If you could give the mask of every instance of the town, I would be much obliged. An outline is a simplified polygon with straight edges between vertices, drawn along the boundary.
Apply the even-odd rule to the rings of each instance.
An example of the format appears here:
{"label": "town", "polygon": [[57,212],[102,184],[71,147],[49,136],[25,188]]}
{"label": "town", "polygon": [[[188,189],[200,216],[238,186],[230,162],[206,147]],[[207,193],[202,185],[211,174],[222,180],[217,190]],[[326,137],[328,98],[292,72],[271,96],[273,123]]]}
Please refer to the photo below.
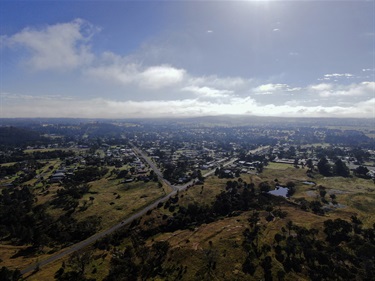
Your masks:
{"label": "town", "polygon": [[[375,223],[371,215],[373,208],[365,209],[372,204],[375,187],[375,131],[370,120],[364,120],[360,127],[355,119],[338,125],[336,120],[327,120],[318,126],[315,120],[299,120],[284,119],[282,123],[266,120],[234,120],[229,117],[225,119],[183,120],[75,120],[71,119],[31,120],[2,120],[0,163],[1,209],[1,242],[4,250],[1,259],[4,264],[2,274],[22,274],[31,280],[51,264],[59,259],[54,257],[54,252],[65,251],[66,255],[78,253],[93,243],[103,243],[107,236],[129,226],[136,227],[142,219],[144,225],[161,233],[197,227],[203,223],[209,225],[220,217],[228,219],[247,214],[250,210],[264,212],[264,223],[285,220],[292,208],[315,215],[318,224],[322,217],[345,212],[369,226]],[[246,278],[247,274],[262,275],[253,262],[249,264],[244,253],[243,272],[236,277]],[[222,197],[235,194],[249,199],[245,202],[229,203],[234,200]],[[178,218],[192,211],[196,209],[187,222],[181,223]],[[55,277],[59,280],[66,280],[63,266]],[[295,277],[296,269],[291,274],[284,263],[285,273]],[[109,246],[95,246],[99,252]],[[316,274],[311,264],[311,277]],[[264,267],[264,274],[273,274]],[[166,211],[156,212],[163,206]],[[176,270],[177,277],[184,273]],[[299,228],[293,228],[297,236]],[[159,268],[155,275],[164,271]],[[83,268],[80,278],[86,273]],[[89,263],[98,270],[99,266]],[[69,258],[65,263],[72,264]],[[113,249],[113,255],[119,254]],[[199,217],[200,212],[205,218]]]}
{"label": "town", "polygon": [[[117,126],[113,124],[99,123],[69,125],[41,123],[39,129],[46,133],[43,140],[38,140],[33,144],[26,140],[24,145],[5,145],[0,158],[1,163],[17,162],[16,166],[21,168],[7,168],[12,174],[2,171],[2,186],[16,185],[35,177],[37,185],[41,182],[58,183],[78,169],[88,166],[107,167],[114,167],[114,173],[127,171],[126,178],[128,182],[135,179],[152,180],[144,175],[147,174],[146,163],[134,153],[134,146],[145,152],[163,172],[163,177],[175,184],[185,183],[195,178],[198,170],[202,172],[214,169],[220,169],[223,161],[236,158],[235,162],[219,174],[224,177],[231,178],[238,177],[242,173],[256,174],[271,162],[289,164],[297,168],[303,168],[307,165],[310,169],[319,168],[319,163],[324,157],[329,167],[325,175],[334,175],[336,162],[347,170],[345,176],[355,175],[375,179],[375,159],[374,140],[361,131],[303,127],[291,128],[267,128],[247,126],[235,127],[203,127],[189,125],[178,127],[174,125],[167,127],[146,124],[142,126],[135,123],[133,127]],[[36,174],[36,170],[40,168],[39,160],[52,159],[55,158],[63,159],[58,167],[49,174],[49,179],[42,174]],[[10,134],[18,128],[4,127]],[[49,132],[67,132],[66,136]],[[368,135],[375,135],[375,130],[368,130]],[[116,129],[113,133],[108,127]],[[11,177],[18,174],[17,178]]]}

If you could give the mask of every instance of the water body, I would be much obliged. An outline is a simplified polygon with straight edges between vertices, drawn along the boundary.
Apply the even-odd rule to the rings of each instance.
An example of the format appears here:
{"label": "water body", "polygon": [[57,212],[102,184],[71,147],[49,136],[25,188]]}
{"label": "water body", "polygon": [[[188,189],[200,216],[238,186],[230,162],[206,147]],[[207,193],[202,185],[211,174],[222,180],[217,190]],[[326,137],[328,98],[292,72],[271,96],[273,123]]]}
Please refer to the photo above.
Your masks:
{"label": "water body", "polygon": [[305,181],[301,183],[304,183],[302,184],[311,185],[316,185],[316,183],[311,181]]}
{"label": "water body", "polygon": [[275,190],[269,191],[269,195],[270,194],[278,196],[281,196],[287,198],[287,194],[289,189],[287,187],[277,186],[276,186]]}

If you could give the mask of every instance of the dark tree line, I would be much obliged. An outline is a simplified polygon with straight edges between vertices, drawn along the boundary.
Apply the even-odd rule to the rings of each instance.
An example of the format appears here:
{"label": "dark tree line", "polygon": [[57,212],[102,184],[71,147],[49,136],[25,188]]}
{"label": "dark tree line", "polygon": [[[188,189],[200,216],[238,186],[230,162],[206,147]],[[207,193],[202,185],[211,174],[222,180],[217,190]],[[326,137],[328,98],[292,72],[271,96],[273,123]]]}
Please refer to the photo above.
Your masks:
{"label": "dark tree line", "polygon": [[331,176],[336,176],[349,177],[350,175],[350,171],[348,167],[346,165],[341,159],[337,159],[332,166],[327,159],[328,158],[322,157],[318,163],[317,166],[319,173],[323,175],[328,177]]}
{"label": "dark tree line", "polygon": [[166,277],[166,273],[163,267],[163,263],[167,256],[170,246],[167,241],[159,241],[154,243],[149,247],[146,246],[144,241],[138,237],[132,235],[132,245],[127,246],[123,251],[117,251],[111,260],[111,266],[109,274],[104,280],[106,281],[129,280],[149,280],[154,278],[157,276],[164,278]]}

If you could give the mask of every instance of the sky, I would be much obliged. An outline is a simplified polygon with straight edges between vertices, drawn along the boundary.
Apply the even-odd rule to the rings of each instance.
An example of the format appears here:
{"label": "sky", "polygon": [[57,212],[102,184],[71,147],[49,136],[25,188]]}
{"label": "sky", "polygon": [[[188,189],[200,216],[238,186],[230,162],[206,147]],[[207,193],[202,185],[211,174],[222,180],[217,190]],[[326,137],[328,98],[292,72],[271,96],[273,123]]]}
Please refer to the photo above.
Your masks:
{"label": "sky", "polygon": [[336,117],[375,118],[375,1],[260,1],[88,1],[47,1],[0,1],[0,118],[23,117],[125,118],[186,117],[231,114],[290,117]]}

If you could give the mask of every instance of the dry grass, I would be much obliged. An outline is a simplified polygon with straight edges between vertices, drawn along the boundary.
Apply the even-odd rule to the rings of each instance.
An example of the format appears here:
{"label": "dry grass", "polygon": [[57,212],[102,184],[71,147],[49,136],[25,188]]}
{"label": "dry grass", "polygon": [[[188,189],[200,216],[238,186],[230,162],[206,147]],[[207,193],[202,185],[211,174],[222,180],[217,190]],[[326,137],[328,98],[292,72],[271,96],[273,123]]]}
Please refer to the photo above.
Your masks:
{"label": "dry grass", "polygon": [[21,259],[12,258],[12,256],[16,255],[20,250],[23,250],[27,248],[27,246],[22,246],[4,245],[0,245],[0,252],[1,266],[5,266],[13,269],[18,268],[22,268],[28,262]]}
{"label": "dry grass", "polygon": [[206,204],[209,205],[215,200],[216,196],[222,192],[228,179],[220,179],[211,175],[210,177],[206,178],[203,185],[197,185],[193,186],[186,190],[180,193],[180,199],[179,204],[183,205],[187,205],[190,203]]}
{"label": "dry grass", "polygon": [[[265,169],[263,173],[258,175],[242,174],[241,178],[248,183],[253,182],[256,186],[263,181],[268,181],[273,184],[276,178],[281,185],[291,181],[295,181],[297,190],[294,199],[303,197],[309,200],[316,200],[316,197],[309,197],[308,192],[319,194],[315,187],[303,184],[302,182],[311,180],[326,187],[327,193],[326,197],[329,202],[329,192],[335,192],[337,202],[345,206],[331,211],[323,216],[319,216],[292,206],[283,205],[279,207],[288,213],[287,217],[283,219],[277,218],[271,222],[264,220],[268,212],[261,212],[261,223],[263,227],[263,233],[260,239],[262,243],[273,244],[274,235],[291,220],[294,224],[308,228],[316,228],[320,230],[318,236],[323,240],[323,222],[328,219],[340,218],[350,220],[351,215],[357,215],[364,223],[367,228],[375,222],[374,214],[375,210],[375,186],[372,181],[355,178],[343,178],[339,177],[325,178],[318,175],[313,179],[306,177],[306,169],[296,169],[291,165],[275,163],[271,163]],[[259,266],[253,277],[242,273],[242,265],[246,255],[242,247],[243,237],[243,231],[249,226],[247,219],[252,214],[250,210],[236,217],[227,217],[208,224],[202,225],[192,230],[180,230],[168,233],[162,233],[148,239],[146,243],[150,245],[156,241],[168,241],[171,246],[165,266],[179,265],[188,268],[181,280],[197,280],[197,273],[204,272],[208,274],[206,269],[208,251],[212,249],[217,264],[216,269],[209,278],[220,280],[252,280],[258,280],[263,278],[263,271]],[[85,200],[89,206],[85,211],[76,213],[75,217],[79,220],[91,215],[103,216],[102,224],[105,228],[119,221],[141,207],[162,196],[168,191],[169,186],[158,187],[158,183],[151,182],[147,183],[135,182],[128,184],[119,184],[119,180],[102,179],[92,183],[91,193],[84,196],[80,201],[80,207]],[[196,185],[180,193],[179,205],[187,206],[191,202],[210,205],[218,194],[224,190],[227,181],[236,179],[219,179],[213,175],[205,179],[204,185]],[[93,261],[87,268],[87,276],[101,280],[108,274],[110,258],[110,254],[105,255],[102,251],[94,250],[93,255]],[[61,260],[44,268],[27,278],[27,280],[53,280],[53,275],[61,266]],[[17,249],[13,248],[2,248],[1,258],[9,264],[13,262],[23,267],[32,262],[28,260],[16,260],[10,261],[10,256]],[[292,273],[288,273],[285,280],[305,280],[303,276]],[[169,210],[161,208],[152,212],[152,217],[160,217]],[[39,197],[40,203],[50,200],[52,195],[45,195],[43,199]],[[277,262],[273,266],[274,273],[281,267]],[[51,186],[51,194],[55,192],[56,186]],[[89,197],[94,197],[92,204]],[[119,194],[120,198],[116,199]]]}
{"label": "dry grass", "polygon": [[[165,195],[164,189],[158,187],[158,182],[150,182],[146,183],[142,182],[135,182],[124,184],[122,184],[117,180],[102,179],[93,183],[89,193],[84,195],[80,202],[78,209],[86,203],[88,207],[87,209],[81,212],[75,212],[74,217],[81,220],[90,216],[98,216],[102,217],[102,229],[105,229],[122,220],[131,214],[159,198]],[[91,196],[94,200],[90,200]]]}
{"label": "dry grass", "polygon": [[38,281],[42,280],[49,281],[56,280],[54,277],[55,273],[59,270],[61,266],[63,261],[67,262],[68,258],[67,256],[66,258],[58,260],[52,263],[51,263],[47,266],[40,268],[39,271],[32,272],[23,276],[26,280],[31,281]]}
{"label": "dry grass", "polygon": [[[375,185],[373,181],[355,177],[348,178],[338,177],[324,177],[316,173],[313,179],[306,177],[306,169],[296,169],[291,165],[285,169],[288,164],[271,163],[259,176],[262,180],[267,180],[271,183],[274,179],[278,179],[279,183],[284,184],[289,181],[296,182],[296,192],[292,198],[304,198],[309,201],[316,200],[320,200],[319,191],[317,187],[320,185],[326,188],[327,194],[325,197],[328,202],[332,201],[328,196],[333,193],[336,195],[336,201],[340,204],[339,208],[335,208],[326,214],[326,219],[331,218],[340,218],[350,220],[351,215],[357,215],[363,222],[365,227],[370,227],[375,221],[375,217],[371,214],[375,214]],[[316,183],[315,186],[303,184],[302,181],[312,181]]]}
{"label": "dry grass", "polygon": [[167,262],[167,266],[172,264],[187,267],[187,271],[181,280],[196,280],[196,276],[197,272],[205,271],[207,264],[207,251],[211,249],[217,263],[216,269],[212,275],[220,280],[227,278],[235,276],[242,280],[247,280],[242,272],[242,265],[244,261],[244,254],[241,246],[242,242],[242,233],[246,227],[246,214],[235,218],[225,218],[209,224],[205,224],[198,227],[193,230],[180,230],[170,233],[163,233],[154,238],[157,241],[167,241],[171,244],[171,249],[169,253],[171,262]]}
{"label": "dry grass", "polygon": [[[105,276],[107,276],[109,272],[109,264],[111,255],[109,253],[98,250],[93,249],[90,246],[87,250],[92,252],[92,260],[90,264],[86,265],[85,272],[85,276],[88,278],[93,278],[97,280],[103,280]],[[69,263],[69,257],[64,258],[59,260],[52,263],[47,266],[40,268],[40,270],[29,274],[24,276],[26,280],[31,281],[38,281],[43,280],[50,281],[55,280],[54,276],[56,272],[60,269],[64,261],[66,268],[68,272],[70,270]]]}
{"label": "dry grass", "polygon": [[[207,266],[207,252],[211,250],[217,263],[216,268],[211,277],[218,280],[261,280],[263,277],[263,271],[259,265],[253,276],[247,275],[242,272],[242,265],[245,261],[246,255],[242,246],[244,230],[249,227],[248,219],[251,215],[253,211],[247,211],[236,217],[225,217],[209,224],[204,224],[192,230],[179,230],[172,232],[160,234],[147,241],[149,246],[156,241],[167,241],[171,244],[171,249],[169,253],[169,260],[165,265],[166,267],[176,265],[187,267],[187,271],[180,280],[197,280],[197,273],[202,274]],[[309,228],[313,227],[321,230],[319,235],[323,234],[322,227],[324,222],[327,218],[302,211],[291,206],[281,206],[280,208],[288,213],[287,217],[283,219],[277,218],[271,222],[266,221],[267,212],[264,211],[260,213],[261,223],[263,230],[259,240],[261,245],[265,243],[270,245],[274,245],[274,235],[281,232],[281,228],[285,226],[288,221],[292,220],[294,224]],[[292,272],[287,275],[286,280],[307,280],[303,277]],[[276,263],[273,265],[274,275],[281,266]]]}
{"label": "dry grass", "polygon": [[[50,252],[52,249],[45,247],[42,252],[32,253],[26,254],[28,246],[0,245],[0,252],[1,266],[5,266],[11,269],[21,269],[25,268],[30,265],[46,259],[54,253]],[[53,280],[52,278],[50,279],[38,279],[41,280]],[[23,255],[21,254],[22,250],[25,254]]]}

